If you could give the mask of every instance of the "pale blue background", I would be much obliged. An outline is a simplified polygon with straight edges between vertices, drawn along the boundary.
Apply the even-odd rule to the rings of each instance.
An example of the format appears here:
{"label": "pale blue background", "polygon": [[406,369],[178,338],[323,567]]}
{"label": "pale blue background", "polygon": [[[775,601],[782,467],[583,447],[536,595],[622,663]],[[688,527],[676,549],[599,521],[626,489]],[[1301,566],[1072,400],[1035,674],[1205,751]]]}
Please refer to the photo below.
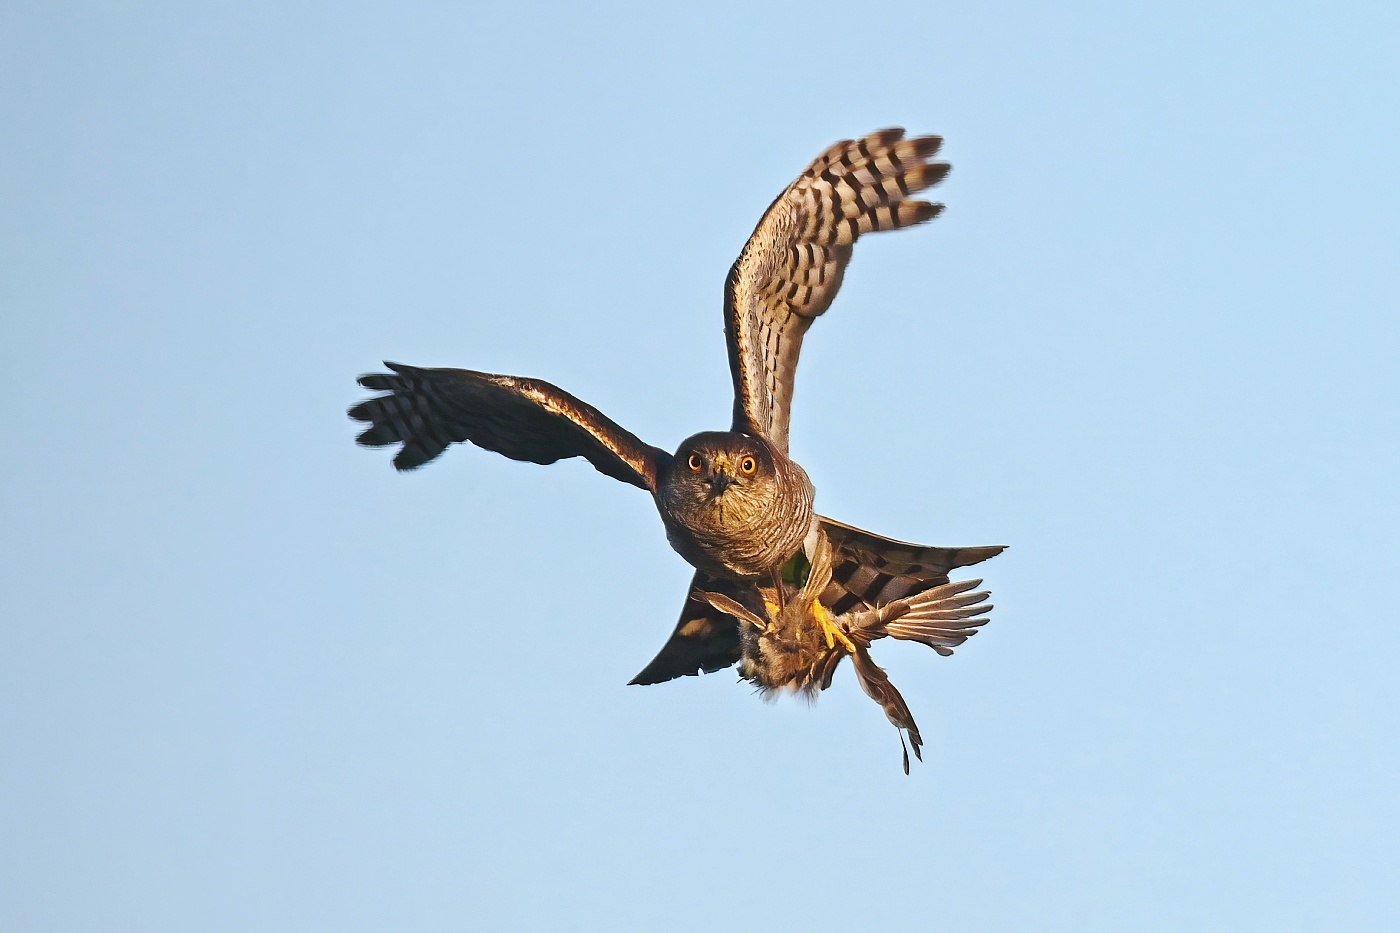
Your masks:
{"label": "pale blue background", "polygon": [[[0,929],[19,931],[303,931],[517,929],[1383,930],[1400,928],[1396,540],[1400,509],[1396,4],[1142,2],[551,6],[10,3],[0,9],[0,306],[3,310],[3,585],[0,601]],[[572,390],[659,446],[726,423],[730,404],[719,313],[722,277],[763,207],[814,154],[835,139],[898,123],[948,137],[947,213],[927,229],[862,241],[839,302],[810,335],[797,392],[793,443],[826,513],[903,539],[1013,547],[984,569],[997,603],[993,624],[949,660],[910,644],[878,646],[927,735],[926,762],[904,778],[895,734],[845,670],[816,706],[761,702],[729,672],[646,689],[624,685],[665,640],[689,578],[645,496],[574,461],[544,469],[461,448],[412,476],[352,444],[353,377],[387,359],[541,376]]]}

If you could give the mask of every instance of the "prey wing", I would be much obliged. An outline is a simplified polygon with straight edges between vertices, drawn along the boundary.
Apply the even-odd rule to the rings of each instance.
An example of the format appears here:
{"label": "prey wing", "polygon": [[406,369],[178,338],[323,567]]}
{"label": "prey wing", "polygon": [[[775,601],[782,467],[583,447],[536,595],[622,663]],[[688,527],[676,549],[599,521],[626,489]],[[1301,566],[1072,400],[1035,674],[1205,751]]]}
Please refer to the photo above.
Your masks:
{"label": "prey wing", "polygon": [[938,215],[943,205],[910,199],[911,195],[940,182],[950,169],[946,163],[929,162],[941,145],[940,137],[928,136],[905,140],[903,129],[887,129],[857,140],[843,140],[826,149],[767,209],[728,275],[725,291],[726,334],[735,393],[733,429],[763,436],[786,454],[794,376],[802,340],[813,320],[827,310],[839,289],[855,240],[864,233],[902,228],[926,221]]}
{"label": "prey wing", "polygon": [[642,441],[591,406],[551,384],[539,380],[456,369],[415,367],[385,362],[391,373],[366,374],[357,381],[365,388],[387,392],[349,408],[349,417],[369,424],[356,440],[359,444],[372,447],[402,444],[393,461],[397,470],[411,470],[437,457],[449,444],[467,441],[512,459],[547,464],[569,457],[582,457],[607,476],[655,492],[659,473],[671,459],[669,454]]}

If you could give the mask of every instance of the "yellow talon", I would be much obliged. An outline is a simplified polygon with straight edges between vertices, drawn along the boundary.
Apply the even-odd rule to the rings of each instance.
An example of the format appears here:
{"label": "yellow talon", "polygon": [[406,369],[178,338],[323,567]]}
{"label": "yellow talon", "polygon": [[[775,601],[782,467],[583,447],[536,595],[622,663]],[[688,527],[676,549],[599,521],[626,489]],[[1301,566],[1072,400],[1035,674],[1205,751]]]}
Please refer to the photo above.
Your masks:
{"label": "yellow talon", "polygon": [[812,614],[823,630],[828,648],[833,648],[838,640],[848,653],[855,653],[855,645],[833,620],[826,609],[819,600],[813,602]]}

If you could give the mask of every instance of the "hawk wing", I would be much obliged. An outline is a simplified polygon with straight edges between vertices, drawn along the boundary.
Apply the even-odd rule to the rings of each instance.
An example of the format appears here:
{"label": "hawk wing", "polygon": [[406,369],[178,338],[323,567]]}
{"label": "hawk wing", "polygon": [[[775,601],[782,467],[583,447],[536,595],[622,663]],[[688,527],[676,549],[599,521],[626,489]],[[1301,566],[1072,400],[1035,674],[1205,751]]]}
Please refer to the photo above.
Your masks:
{"label": "hawk wing", "polygon": [[838,291],[856,239],[863,233],[902,228],[932,219],[943,205],[907,199],[910,195],[940,182],[950,169],[947,163],[929,163],[943,141],[934,135],[905,140],[902,128],[879,131],[862,139],[839,141],[820,155],[768,208],[730,271],[725,286],[726,334],[735,393],[733,430],[764,436],[786,454],[793,381],[803,336],[815,318],[827,310]]}
{"label": "hawk wing", "polygon": [[875,608],[948,582],[948,571],[981,562],[1002,553],[1004,546],[947,548],[918,545],[886,538],[818,515],[819,521],[833,548],[832,579],[820,596],[822,603],[834,616],[854,610]]}
{"label": "hawk wing", "polygon": [[630,681],[628,685],[650,685],[682,677],[714,672],[738,662],[742,651],[737,620],[731,615],[694,596],[721,585],[698,572],[693,578],[680,618],[671,636],[655,658]]}
{"label": "hawk wing", "polygon": [[351,407],[348,416],[370,424],[356,442],[371,447],[402,443],[393,463],[398,470],[411,470],[437,457],[450,443],[468,441],[512,459],[547,464],[569,457],[585,457],[600,473],[655,492],[658,474],[672,458],[668,453],[643,442],[591,406],[545,381],[448,368],[420,368],[385,362],[393,372],[362,375],[357,382],[365,388],[388,392]]}

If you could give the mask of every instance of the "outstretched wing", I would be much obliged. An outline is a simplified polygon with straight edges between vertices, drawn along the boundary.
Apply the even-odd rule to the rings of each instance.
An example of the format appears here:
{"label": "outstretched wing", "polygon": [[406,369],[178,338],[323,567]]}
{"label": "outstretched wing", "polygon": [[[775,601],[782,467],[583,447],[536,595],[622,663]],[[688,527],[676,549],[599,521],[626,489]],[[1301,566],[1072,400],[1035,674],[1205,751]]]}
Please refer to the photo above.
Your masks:
{"label": "outstretched wing", "polygon": [[468,441],[512,459],[547,464],[569,457],[585,457],[600,473],[655,492],[658,474],[672,458],[668,453],[643,442],[591,406],[545,381],[446,368],[421,368],[386,362],[392,373],[364,374],[357,382],[366,388],[388,392],[350,407],[348,416],[371,425],[356,439],[360,445],[374,447],[402,443],[393,463],[398,470],[411,470],[437,457],[450,443]]}
{"label": "outstretched wing", "polygon": [[693,578],[680,618],[671,636],[655,658],[630,681],[629,685],[651,685],[682,677],[714,672],[737,662],[742,651],[737,618],[695,596],[724,585],[697,573]]}
{"label": "outstretched wing", "polygon": [[925,546],[890,539],[820,516],[819,521],[833,548],[833,567],[831,580],[821,595],[821,602],[835,615],[854,610],[874,608],[948,582],[949,570],[978,563],[995,556],[1005,550],[1003,546],[948,548]]}
{"label": "outstretched wing", "polygon": [[941,211],[942,205],[908,199],[910,195],[940,182],[950,169],[946,163],[929,163],[941,145],[940,137],[928,136],[905,140],[903,130],[895,128],[835,144],[822,153],[768,208],[730,271],[726,283],[726,333],[735,390],[734,430],[763,436],[786,454],[793,381],[803,337],[812,320],[827,310],[838,291],[856,239],[863,233],[902,228],[929,220]]}

